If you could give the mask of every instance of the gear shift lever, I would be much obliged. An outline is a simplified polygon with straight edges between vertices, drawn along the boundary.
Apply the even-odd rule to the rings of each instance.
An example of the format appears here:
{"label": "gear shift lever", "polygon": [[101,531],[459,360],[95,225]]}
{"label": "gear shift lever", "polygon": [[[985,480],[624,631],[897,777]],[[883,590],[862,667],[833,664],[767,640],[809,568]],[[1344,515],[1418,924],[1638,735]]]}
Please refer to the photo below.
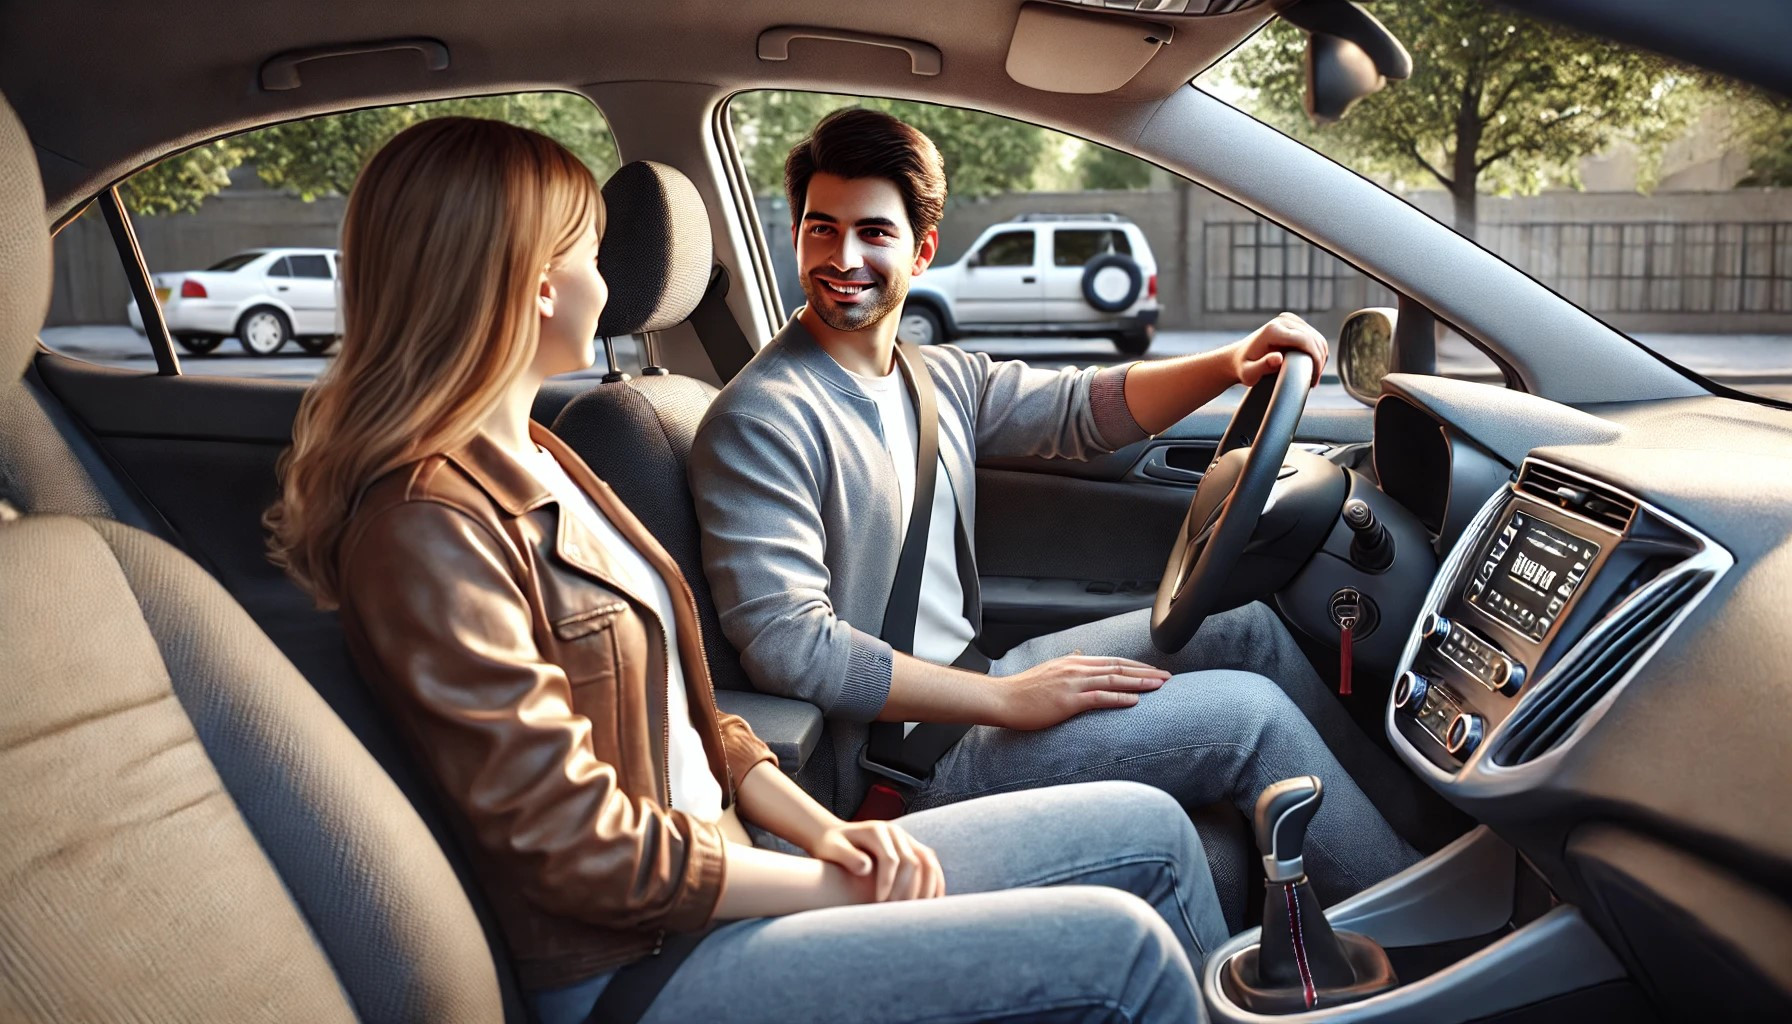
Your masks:
{"label": "gear shift lever", "polygon": [[1303,858],[1305,832],[1322,804],[1323,788],[1320,778],[1308,775],[1279,781],[1262,791],[1255,808],[1255,837],[1262,855],[1267,879],[1261,943],[1229,961],[1221,975],[1233,998],[1247,1009],[1266,1013],[1295,1012],[1354,1001],[1398,984],[1384,951],[1371,940],[1353,933],[1334,933],[1306,877]]}

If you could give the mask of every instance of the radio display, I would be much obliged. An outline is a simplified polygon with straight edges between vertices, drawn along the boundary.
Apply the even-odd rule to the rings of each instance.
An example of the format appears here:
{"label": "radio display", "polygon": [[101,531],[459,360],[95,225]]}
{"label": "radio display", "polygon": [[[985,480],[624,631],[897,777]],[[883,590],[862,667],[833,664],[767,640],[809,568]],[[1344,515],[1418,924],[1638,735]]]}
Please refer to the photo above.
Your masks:
{"label": "radio display", "polygon": [[1542,640],[1574,595],[1599,552],[1600,545],[1547,524],[1519,508],[1510,509],[1490,545],[1485,550],[1467,590],[1467,601],[1536,642]]}

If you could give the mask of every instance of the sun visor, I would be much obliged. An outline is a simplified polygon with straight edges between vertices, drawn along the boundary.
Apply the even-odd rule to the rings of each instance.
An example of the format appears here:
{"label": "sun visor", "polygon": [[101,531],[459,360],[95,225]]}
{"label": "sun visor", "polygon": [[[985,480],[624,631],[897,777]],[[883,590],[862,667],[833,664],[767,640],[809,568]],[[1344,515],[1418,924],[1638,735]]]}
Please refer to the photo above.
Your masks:
{"label": "sun visor", "polygon": [[1013,80],[1030,88],[1057,93],[1090,94],[1111,92],[1131,81],[1162,48],[1170,43],[1173,33],[1169,25],[1039,3],[1023,4],[1007,56],[1006,71]]}

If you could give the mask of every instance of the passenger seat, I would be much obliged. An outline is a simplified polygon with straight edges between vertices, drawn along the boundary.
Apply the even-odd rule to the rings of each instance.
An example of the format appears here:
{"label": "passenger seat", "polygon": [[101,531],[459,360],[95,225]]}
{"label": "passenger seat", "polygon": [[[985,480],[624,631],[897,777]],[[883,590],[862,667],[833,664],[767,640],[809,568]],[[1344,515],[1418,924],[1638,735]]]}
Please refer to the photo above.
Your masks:
{"label": "passenger seat", "polygon": [[[0,878],[0,1019],[11,1021],[496,1021],[507,1017],[491,947],[448,861],[411,805],[320,697],[216,582],[183,554],[142,531],[106,519],[0,513],[0,701]],[[36,157],[13,110],[0,98],[0,384],[14,389],[32,358],[49,293],[51,261]]]}

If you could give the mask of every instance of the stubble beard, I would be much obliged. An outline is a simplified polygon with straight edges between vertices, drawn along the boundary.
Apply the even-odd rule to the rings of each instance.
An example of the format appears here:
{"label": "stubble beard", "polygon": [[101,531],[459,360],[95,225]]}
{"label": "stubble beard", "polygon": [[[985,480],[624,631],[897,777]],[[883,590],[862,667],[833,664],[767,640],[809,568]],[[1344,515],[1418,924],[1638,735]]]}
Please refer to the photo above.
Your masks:
{"label": "stubble beard", "polygon": [[880,322],[893,311],[899,309],[906,299],[906,287],[889,278],[875,279],[868,283],[874,294],[870,300],[848,305],[838,303],[830,292],[810,274],[802,276],[802,287],[810,308],[831,328],[838,331],[849,332],[864,330]]}

